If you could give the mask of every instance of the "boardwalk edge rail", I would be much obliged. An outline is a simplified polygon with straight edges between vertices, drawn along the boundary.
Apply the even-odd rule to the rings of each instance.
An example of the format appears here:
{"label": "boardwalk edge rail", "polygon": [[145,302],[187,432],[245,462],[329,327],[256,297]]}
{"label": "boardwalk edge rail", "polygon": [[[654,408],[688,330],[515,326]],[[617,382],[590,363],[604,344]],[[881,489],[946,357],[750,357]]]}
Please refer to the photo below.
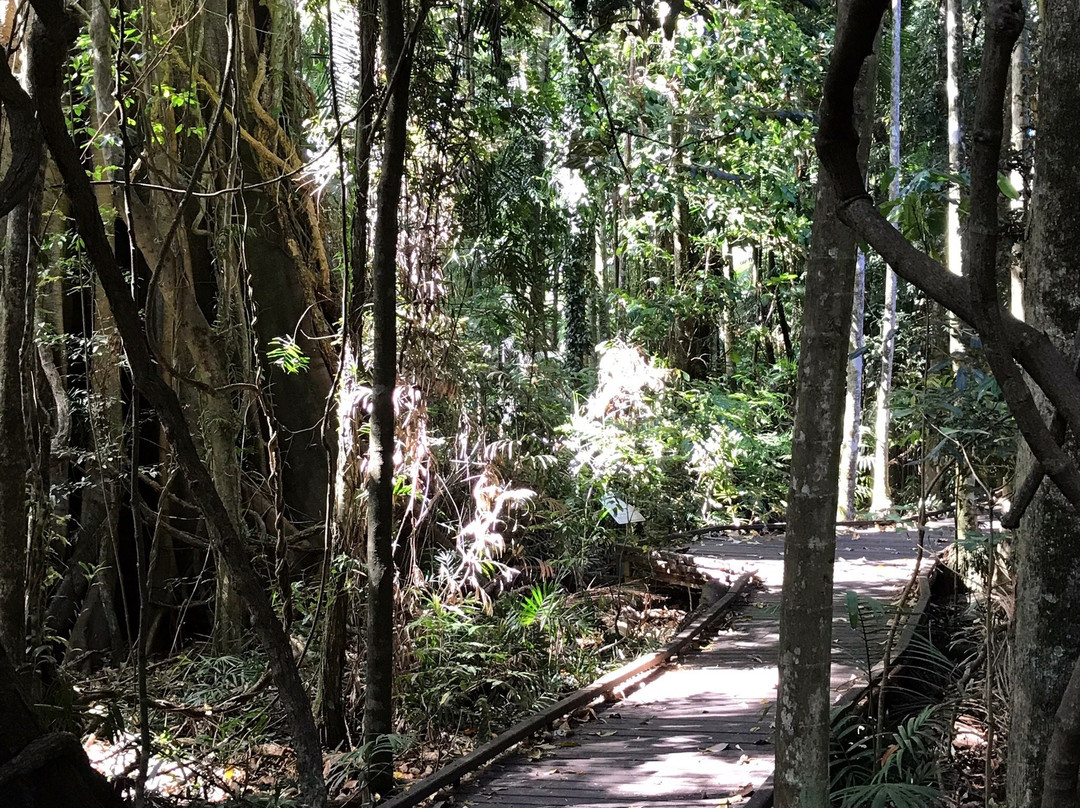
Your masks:
{"label": "boardwalk edge rail", "polygon": [[[904,623],[900,630],[890,656],[890,668],[895,667],[898,661],[903,657],[922,621],[932,597],[932,585],[934,578],[941,572],[937,557],[930,556],[930,561],[918,571],[916,582],[918,592],[915,603],[903,616]],[[884,670],[884,661],[879,659],[870,670],[870,681],[850,690],[834,702],[831,708],[834,714],[846,712],[856,708],[871,689],[880,686]]]}
{"label": "boardwalk edge rail", "polygon": [[659,650],[645,655],[617,669],[513,726],[487,743],[414,784],[408,791],[378,804],[380,808],[412,808],[447,787],[456,784],[464,777],[545,726],[570,713],[610,693],[620,685],[666,663],[676,656],[714,622],[742,592],[757,570],[744,572],[732,583],[727,593],[708,608],[699,614],[681,631]]}
{"label": "boardwalk edge rail", "polygon": [[[935,557],[932,562],[919,570],[917,580],[918,594],[916,602],[906,616],[904,625],[901,630],[892,654],[894,662],[902,657],[913,639],[914,634],[921,622],[932,596],[932,581],[939,571],[939,566]],[[742,808],[772,808],[774,804],[774,779],[771,774],[755,791],[750,800],[743,804]],[[834,714],[854,709],[866,695],[870,688],[870,684],[863,685],[847,692],[833,704],[831,709]],[[873,687],[879,686],[884,667],[883,661],[878,661],[871,670]]]}

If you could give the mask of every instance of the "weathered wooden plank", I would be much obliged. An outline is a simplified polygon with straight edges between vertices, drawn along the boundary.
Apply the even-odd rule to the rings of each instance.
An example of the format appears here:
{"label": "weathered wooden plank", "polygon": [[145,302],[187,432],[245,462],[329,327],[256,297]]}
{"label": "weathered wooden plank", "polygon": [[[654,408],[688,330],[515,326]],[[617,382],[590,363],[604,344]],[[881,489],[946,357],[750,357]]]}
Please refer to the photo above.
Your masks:
{"label": "weathered wooden plank", "polygon": [[[503,772],[496,783],[487,782],[477,787],[462,787],[455,793],[466,795],[476,793],[500,793],[508,795],[526,795],[539,792],[548,795],[574,796],[581,795],[588,800],[605,799],[635,799],[645,797],[660,799],[695,798],[710,794],[722,795],[739,789],[748,783],[761,782],[772,771],[771,749],[769,755],[747,763],[739,763],[735,760],[729,761],[726,766],[717,765],[712,768],[712,773],[701,772],[693,776],[657,778],[650,784],[644,775],[636,782],[631,767],[617,767],[607,760],[605,772],[595,767],[562,771],[546,776],[541,773],[526,775],[519,772]],[[717,780],[717,772],[736,771],[728,783]]]}
{"label": "weathered wooden plank", "polygon": [[[576,754],[566,749],[545,754],[535,762],[538,767],[551,762],[586,762],[591,760],[617,757],[628,762],[651,760],[655,755],[657,738],[667,737],[662,730],[619,739],[616,743],[608,744],[591,743]],[[702,732],[695,742],[680,745],[664,744],[664,749],[669,752],[698,752],[711,747],[718,747],[726,744],[731,754],[748,753],[758,747],[771,745],[771,731],[765,726],[760,733],[740,732]]]}
{"label": "weathered wooden plank", "polygon": [[[750,523],[716,525],[668,534],[665,538],[668,540],[682,538],[691,538],[701,536],[706,536],[713,533],[736,532],[752,532],[779,533],[786,530],[787,522],[752,522]],[[881,529],[891,524],[887,521],[877,520],[848,520],[835,522],[838,528],[877,528]]]}
{"label": "weathered wooden plank", "polygon": [[714,589],[726,590],[725,569],[719,563],[711,564],[706,562],[712,559],[695,558],[678,552],[653,548],[645,549],[628,545],[618,545],[618,550],[630,565],[632,574],[642,570],[651,578],[667,583],[698,588],[704,588],[711,585]]}
{"label": "weathered wooden plank", "polygon": [[548,798],[576,799],[585,802],[647,799],[665,803],[670,800],[709,798],[720,798],[764,781],[772,770],[772,750],[766,755],[752,757],[744,763],[733,757],[726,761],[710,761],[711,765],[699,767],[695,770],[663,774],[642,766],[613,766],[610,761],[603,767],[573,769],[566,765],[554,767],[547,771],[524,774],[520,771],[504,772],[497,782],[461,789],[457,793],[467,799],[475,795],[489,794],[515,800],[541,794]]}

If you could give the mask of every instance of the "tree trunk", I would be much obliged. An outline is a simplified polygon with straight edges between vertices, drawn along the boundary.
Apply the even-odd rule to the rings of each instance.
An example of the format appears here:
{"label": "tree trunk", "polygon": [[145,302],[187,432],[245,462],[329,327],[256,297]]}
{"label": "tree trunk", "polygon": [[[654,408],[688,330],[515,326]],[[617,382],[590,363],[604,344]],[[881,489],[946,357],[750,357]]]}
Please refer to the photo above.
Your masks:
{"label": "tree trunk", "polygon": [[[38,452],[42,473],[37,483],[40,509],[47,511],[52,524],[70,522],[70,498],[52,496],[53,484],[69,479],[72,414],[65,378],[69,365],[64,351],[44,341],[34,340],[40,377],[40,388],[48,395],[39,395],[37,405],[40,416]],[[45,646],[51,636],[65,636],[75,618],[70,600],[63,605],[68,608],[68,617],[63,631],[54,630],[48,616],[59,599],[53,597],[54,589],[45,583],[50,574],[49,557],[51,532],[48,524],[41,524],[40,529],[43,535],[29,566],[27,587],[30,594],[29,619],[31,626],[31,641],[35,647]],[[64,292],[58,279],[40,285],[36,299],[36,319],[47,333],[64,333]],[[61,257],[62,252],[54,241],[44,264],[50,264]],[[51,218],[52,225],[46,232],[46,238],[61,230],[60,216]],[[75,576],[60,566],[63,583],[69,583]],[[60,201],[51,197],[48,202],[50,208],[61,208]],[[85,577],[80,569],[78,577],[85,589]]]}
{"label": "tree trunk", "polygon": [[719,318],[719,337],[723,347],[723,372],[725,380],[731,380],[735,373],[734,329],[732,327],[734,309],[736,297],[735,292],[736,284],[733,264],[734,260],[732,247],[731,243],[724,243],[721,261],[723,282],[723,300]]}
{"label": "tree trunk", "polygon": [[588,330],[588,296],[592,241],[592,227],[583,217],[579,217],[579,230],[573,237],[574,248],[568,257],[563,278],[564,293],[565,345],[566,365],[572,371],[582,370],[592,352]]}
{"label": "tree trunk", "polygon": [[851,355],[848,361],[846,383],[847,393],[845,401],[839,480],[839,492],[838,499],[842,520],[854,519],[856,504],[856,489],[862,417],[864,355],[865,277],[865,255],[858,249],[856,262],[849,348]]}
{"label": "tree trunk", "polygon": [[[61,71],[63,60],[78,31],[78,23],[58,0],[34,0],[32,4],[39,17],[31,30],[30,43],[35,56],[31,82],[44,137],[62,175],[80,236],[105,292],[123,342],[134,385],[155,410],[204,519],[214,548],[219,551],[252,615],[255,632],[259,636],[282,701],[295,746],[302,792],[307,801],[318,808],[325,804],[321,752],[309,700],[293,659],[291,648],[264,587],[247,556],[246,548],[200,457],[179,399],[163,378],[127,282],[113,255],[91,186],[82,165],[78,149],[70,137],[61,103]],[[235,25],[235,5],[229,16],[230,26]]]}
{"label": "tree trunk", "polygon": [[1080,790],[1078,786],[1080,770],[1080,657],[1078,659],[1055,714],[1053,730],[1048,747],[1043,781],[1042,808],[1076,808],[1080,803]]}
{"label": "tree trunk", "polygon": [[[960,93],[960,85],[963,79],[963,10],[961,0],[946,0],[945,18],[946,82],[948,162],[949,173],[958,174],[963,170],[962,147],[963,136]],[[950,186],[946,217],[946,266],[953,275],[961,276],[963,263],[960,216],[961,186],[954,184]],[[970,470],[958,462],[954,476],[955,524],[957,537],[965,536],[971,526],[974,484]],[[952,357],[955,382],[958,386],[964,383],[963,375],[966,371],[963,366],[964,347],[958,336],[960,325],[956,317],[952,315],[948,317],[950,333],[949,350]]]}
{"label": "tree trunk", "polygon": [[806,299],[813,302],[805,311],[801,340],[797,405],[793,431],[791,478],[781,607],[778,706],[776,729],[775,804],[780,808],[826,808],[828,804],[828,767],[833,568],[839,451],[845,375],[844,368],[852,299],[852,267],[856,241],[834,214],[836,200],[831,186],[823,177],[818,186],[811,249],[806,276]]}
{"label": "tree trunk", "polygon": [[[754,250],[754,263],[751,282],[757,302],[757,329],[760,334],[760,342],[766,362],[770,369],[776,364],[775,348],[772,337],[771,320],[772,307],[769,300],[764,291],[765,274],[764,251],[762,244],[757,244]],[[770,252],[768,270],[770,277],[774,269],[773,257]]]}
{"label": "tree trunk", "polygon": [[[356,494],[363,485],[363,456],[369,448],[363,433],[362,384],[364,373],[362,358],[364,308],[368,295],[368,200],[370,189],[369,155],[371,151],[378,9],[375,0],[365,0],[360,4],[358,32],[359,61],[358,72],[359,97],[356,130],[351,243],[351,275],[346,306],[346,328],[338,412],[337,467],[334,496],[334,533],[338,546],[334,555],[345,553],[355,557],[361,550],[364,522]],[[347,739],[344,678],[348,618],[352,605],[346,572],[340,572],[331,578],[330,596],[323,636],[323,655],[320,667],[318,710],[324,743],[334,749]]]}
{"label": "tree trunk", "polygon": [[28,279],[35,275],[30,266],[35,252],[31,241],[37,237],[42,188],[38,181],[28,198],[8,214],[6,247],[0,277],[0,642],[10,649],[13,661],[17,664],[23,660],[26,644],[25,579],[28,527],[27,512],[27,472],[30,460],[27,453],[27,435],[23,409],[25,355],[33,346],[25,343],[28,309],[32,318],[33,298],[27,299]]}
{"label": "tree trunk", "polygon": [[[1075,511],[1055,487],[1043,484],[1023,519],[1015,539],[1016,587],[1011,666],[1012,689],[1008,765],[1008,804],[1013,808],[1067,804],[1056,800],[1063,795],[1060,778],[1069,774],[1075,805],[1076,771],[1046,771],[1045,795],[1043,774],[1055,712],[1080,652],[1080,623],[1063,617],[1080,611],[1080,555],[1075,551],[1080,537]],[[1031,226],[1026,244],[1026,307],[1031,324],[1047,332],[1062,349],[1071,351],[1080,301],[1080,278],[1074,265],[1080,250],[1080,230],[1062,224],[1074,217],[1076,200],[1080,195],[1080,167],[1075,158],[1075,134],[1080,126],[1080,87],[1076,80],[1080,66],[1080,6],[1063,0],[1049,0],[1042,15],[1042,55],[1040,59],[1038,137],[1035,141],[1036,171],[1033,182]],[[1025,446],[1017,477],[1028,474],[1034,461]],[[1080,449],[1080,443],[1072,432],[1065,445],[1074,457]],[[1042,401],[1043,413],[1050,408]]]}
{"label": "tree trunk", "polygon": [[[963,34],[962,5],[960,0],[946,0],[945,19],[946,83],[948,171],[957,174],[962,168],[961,154],[963,135],[961,121],[960,83],[962,79],[963,51]],[[953,183],[949,189],[946,229],[946,266],[952,274],[959,276],[961,272],[962,260],[961,233],[959,219],[959,207],[961,188]],[[954,327],[950,343],[950,352],[954,354],[963,348],[956,338]]]}
{"label": "tree trunk", "polygon": [[[37,275],[32,266],[36,259],[35,241],[38,237],[43,188],[41,179],[42,157],[40,150],[35,150],[24,159],[25,179],[15,194],[2,193],[5,210],[11,209],[6,218],[5,248],[0,258],[0,641],[8,648],[15,665],[23,661],[26,643],[26,578],[28,523],[28,468],[30,462],[23,405],[25,373],[33,346],[25,339],[32,331],[35,285],[28,282]],[[9,70],[5,51],[4,78],[12,86],[3,88],[3,99],[12,145],[12,152],[4,187],[20,161],[18,139],[24,136],[19,107],[27,102],[26,94]],[[24,54],[24,74],[32,67],[29,54]]]}
{"label": "tree trunk", "polygon": [[[363,724],[364,743],[371,749],[367,785],[368,794],[386,796],[393,790],[393,761],[388,736],[393,732],[394,630],[393,488],[395,441],[394,389],[396,385],[397,341],[396,311],[397,293],[397,250],[399,227],[399,209],[407,147],[407,131],[412,63],[412,43],[406,41],[403,0],[380,0],[382,47],[386,69],[388,98],[372,263],[372,311],[374,332],[368,499],[366,647],[366,685]],[[415,28],[422,24],[428,5],[421,3]]]}
{"label": "tree trunk", "polygon": [[[75,547],[69,559],[65,582],[49,609],[50,629],[67,638],[66,660],[76,660],[86,653],[109,654],[111,660],[118,662],[123,646],[116,606],[118,591],[117,557],[121,470],[115,460],[122,450],[123,428],[120,375],[122,364],[121,345],[100,284],[96,282],[89,289],[83,339],[95,339],[95,350],[87,357],[85,371],[88,390],[88,423],[92,448],[84,466],[84,484],[77,517],[78,529]],[[87,581],[83,563],[95,569],[93,580]]]}
{"label": "tree trunk", "polygon": [[[538,195],[531,202],[531,224],[533,241],[531,247],[531,281],[529,287],[529,304],[530,308],[529,331],[526,337],[528,349],[534,358],[542,353],[546,353],[549,347],[547,327],[548,313],[546,304],[548,289],[548,257],[545,251],[544,218],[545,208]],[[532,150],[532,168],[535,182],[539,184],[543,178],[546,159],[546,145],[542,137],[537,136],[533,143]],[[544,69],[546,73],[548,60],[544,57]]]}
{"label": "tree trunk", "polygon": [[[856,246],[854,233],[841,223],[836,213],[837,199],[833,184],[824,173],[819,178],[810,253],[806,273],[806,308],[802,329],[797,401],[792,444],[791,479],[780,622],[778,709],[776,728],[775,804],[780,808],[826,808],[829,804],[829,732],[833,570],[838,489],[837,481],[845,385],[845,370],[853,292],[853,272]],[[872,57],[862,66],[855,119],[860,133],[861,167],[865,167],[875,87],[875,61]],[[850,1],[838,5],[838,31],[846,23]]]}
{"label": "tree trunk", "polygon": [[[1020,199],[1010,200],[1009,205],[1020,221],[1013,224],[1018,229],[1024,225],[1027,190],[1026,183],[1031,170],[1028,149],[1030,121],[1029,108],[1029,94],[1030,38],[1026,26],[1013,51],[1010,69],[1010,146],[1015,164],[1010,173],[1011,183],[1020,195]],[[1024,294],[1022,248],[1022,240],[1016,236],[1013,243],[1012,256],[1009,263],[1010,313],[1019,320],[1024,320]]]}
{"label": "tree trunk", "polygon": [[601,215],[594,232],[595,242],[595,282],[596,293],[593,298],[596,332],[594,344],[610,341],[612,334],[608,297],[612,289],[608,270],[609,258],[605,212]]}
{"label": "tree trunk", "polygon": [[91,766],[77,737],[66,733],[46,734],[39,719],[18,687],[15,669],[8,654],[0,641],[0,714],[5,718],[0,724],[0,791],[6,807],[45,806],[49,808],[123,808],[124,804],[102,777]]}
{"label": "tree trunk", "polygon": [[[1005,0],[989,3],[976,109],[971,170],[971,213],[966,246],[964,283],[917,250],[892,229],[864,194],[850,126],[855,71],[872,49],[872,32],[883,11],[878,0],[855,0],[860,20],[839,36],[826,84],[816,151],[845,202],[839,214],[914,283],[974,327],[983,341],[986,357],[1015,421],[1041,468],[1074,507],[1080,506],[1080,471],[1047,426],[1017,365],[1025,369],[1076,432],[1080,432],[1080,383],[1066,356],[1045,334],[1007,316],[997,299],[996,264],[998,173],[1002,128],[1002,113],[1010,54],[1024,22],[1021,4]],[[1039,172],[1033,202],[1030,266],[1069,261],[1076,251],[1075,234],[1061,226],[1080,181],[1070,150],[1079,105],[1074,77],[1080,52],[1072,32],[1080,30],[1080,10],[1063,3],[1048,9],[1044,57],[1041,85],[1047,92],[1045,134],[1037,143]],[[1066,624],[1069,572],[1062,563],[1042,573],[1018,547],[1017,638],[1028,636],[1041,626]],[[1060,702],[1059,724],[1046,758],[1062,767],[1046,771],[1047,778],[1062,774],[1060,785],[1065,800],[1075,799],[1078,732],[1076,689],[1070,684],[1068,697]],[[1030,300],[1044,300],[1050,321],[1074,323],[1078,296],[1074,283],[1061,287],[1062,294],[1043,296],[1031,288]],[[1009,805],[1028,805],[1030,791],[1038,788],[1037,761],[1025,771],[1010,761],[1010,791],[1019,794]],[[1057,680],[1044,670],[1014,677],[1017,686],[1034,685],[1036,690],[1068,679],[1068,660],[1058,648],[1054,661],[1067,667]],[[1036,549],[1039,559],[1057,551],[1065,562],[1072,561],[1061,539],[1061,525],[1055,524]],[[1043,704],[1014,702],[1014,715],[1045,723],[1049,715]],[[1016,666],[1030,661],[1023,649],[1014,649]],[[1061,805],[1045,795],[1043,805]],[[1020,744],[1011,736],[1010,748]]]}
{"label": "tree trunk", "polygon": [[[669,85],[669,100],[671,107],[671,121],[669,127],[669,142],[672,156],[671,161],[672,180],[675,190],[675,197],[672,238],[672,285],[678,300],[689,300],[695,282],[692,275],[697,269],[693,255],[690,206],[684,185],[686,175],[687,159],[683,144],[686,128],[685,113],[680,107],[681,86],[673,80]],[[695,378],[701,378],[697,335],[698,325],[696,312],[688,310],[685,303],[680,303],[674,320],[668,358],[671,366]],[[674,40],[665,40],[664,49]]]}
{"label": "tree trunk", "polygon": [[[45,735],[40,721],[19,688],[15,666],[5,646],[5,634],[15,634],[21,656],[25,640],[23,621],[13,628],[11,615],[4,615],[5,623],[0,631],[0,749],[0,792],[9,805],[46,805],[58,808],[118,808],[122,805],[91,767],[77,738],[64,734]],[[0,214],[16,213],[11,222],[8,249],[2,268],[4,281],[9,283],[11,270],[25,271],[33,254],[30,239],[36,233],[37,209],[40,204],[41,133],[32,92],[28,94],[11,74],[6,53],[0,61],[0,98],[8,125],[12,125],[10,162],[0,183]],[[43,51],[31,45],[26,55],[32,89]],[[20,316],[9,308],[11,294],[22,295],[23,305],[28,291],[24,285],[21,291],[3,287],[3,317]],[[31,36],[40,35],[40,21],[30,18]],[[4,452],[15,451],[20,447],[3,445]],[[25,330],[15,340],[20,345],[24,344]],[[59,58],[52,76],[58,81]],[[4,358],[5,373],[10,359]],[[20,604],[25,592],[19,591]],[[4,591],[4,599],[13,595]],[[25,552],[25,532],[22,545]]]}
{"label": "tree trunk", "polygon": [[[880,378],[876,396],[875,441],[872,480],[871,512],[881,514],[888,512],[892,505],[889,476],[891,409],[889,399],[891,395],[897,324],[897,303],[898,279],[892,267],[886,265],[885,284],[885,305],[882,323],[882,349]],[[898,199],[900,183],[900,94],[902,15],[901,0],[892,0],[893,21],[890,120],[890,162],[893,172],[889,195],[891,200]]]}

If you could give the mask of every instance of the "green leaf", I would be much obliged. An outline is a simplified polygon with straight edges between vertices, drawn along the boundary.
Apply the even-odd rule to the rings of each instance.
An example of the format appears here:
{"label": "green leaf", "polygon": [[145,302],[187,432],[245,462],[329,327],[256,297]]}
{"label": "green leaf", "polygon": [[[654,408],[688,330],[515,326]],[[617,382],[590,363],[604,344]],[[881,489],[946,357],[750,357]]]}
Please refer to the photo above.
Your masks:
{"label": "green leaf", "polygon": [[1020,199],[1020,195],[1018,191],[1013,185],[1010,179],[1004,174],[999,172],[997,184],[1003,194],[1010,199],[1015,201]]}
{"label": "green leaf", "polygon": [[307,370],[311,359],[304,354],[300,347],[291,336],[274,337],[270,342],[271,347],[267,351],[267,357],[273,363],[289,374],[298,374]]}
{"label": "green leaf", "polygon": [[846,594],[846,606],[850,624],[853,629],[857,629],[859,625],[859,609],[858,596],[855,591],[848,591]]}

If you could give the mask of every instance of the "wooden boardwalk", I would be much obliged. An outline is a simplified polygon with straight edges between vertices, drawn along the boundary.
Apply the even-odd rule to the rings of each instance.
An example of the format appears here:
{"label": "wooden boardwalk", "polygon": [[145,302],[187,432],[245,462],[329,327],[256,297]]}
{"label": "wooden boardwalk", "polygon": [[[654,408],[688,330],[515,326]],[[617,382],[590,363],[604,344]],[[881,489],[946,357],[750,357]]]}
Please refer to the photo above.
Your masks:
{"label": "wooden boardwalk", "polygon": [[[574,806],[578,808],[636,808],[654,803],[674,808],[711,808],[742,803],[770,777],[773,765],[772,726],[777,677],[778,610],[784,547],[782,538],[713,535],[694,542],[683,549],[702,568],[733,575],[755,568],[763,586],[753,592],[732,624],[714,634],[698,652],[662,670],[625,699],[597,711],[597,718],[542,746],[536,760],[518,753],[499,760],[452,793],[453,804],[484,806]],[[838,534],[834,620],[834,659],[832,681],[835,699],[865,682],[866,654],[863,636],[850,628],[845,600],[847,590],[891,603],[913,573],[917,541],[916,531],[848,531]],[[941,529],[928,533],[924,570],[933,564],[947,536]],[[870,639],[872,653],[880,649],[881,625]]]}

